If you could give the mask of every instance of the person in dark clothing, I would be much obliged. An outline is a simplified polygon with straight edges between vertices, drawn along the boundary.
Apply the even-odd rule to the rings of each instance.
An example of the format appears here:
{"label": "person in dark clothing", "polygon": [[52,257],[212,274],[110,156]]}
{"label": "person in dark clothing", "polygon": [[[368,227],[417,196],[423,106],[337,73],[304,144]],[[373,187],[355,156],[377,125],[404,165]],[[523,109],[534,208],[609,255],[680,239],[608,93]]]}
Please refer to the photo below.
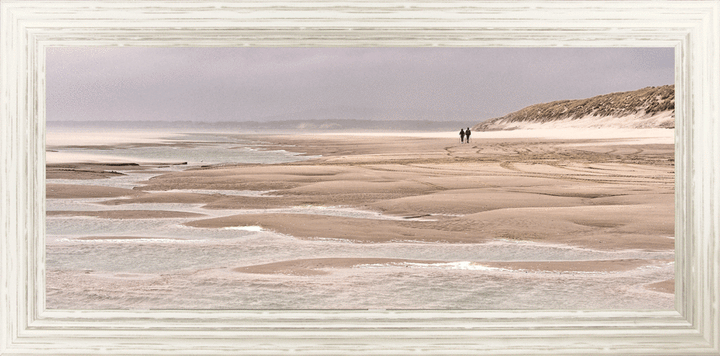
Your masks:
{"label": "person in dark clothing", "polygon": [[464,143],[465,137],[465,131],[462,129],[461,129],[459,134],[460,134],[461,143]]}
{"label": "person in dark clothing", "polygon": [[471,131],[469,127],[465,130],[466,141],[465,139],[466,143],[470,143],[470,139]]}

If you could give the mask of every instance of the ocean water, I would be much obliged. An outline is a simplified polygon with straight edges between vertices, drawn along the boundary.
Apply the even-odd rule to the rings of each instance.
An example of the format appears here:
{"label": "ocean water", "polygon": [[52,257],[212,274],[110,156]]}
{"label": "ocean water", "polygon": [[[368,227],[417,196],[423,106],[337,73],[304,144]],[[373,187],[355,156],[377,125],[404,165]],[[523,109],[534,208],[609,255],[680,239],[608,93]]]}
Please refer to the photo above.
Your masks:
{"label": "ocean water", "polygon": [[[392,243],[358,243],[327,239],[301,239],[252,226],[216,229],[187,227],[183,224],[196,218],[158,219],[109,219],[90,217],[47,216],[46,223],[47,308],[68,309],[672,309],[674,300],[673,295],[649,290],[643,285],[672,278],[675,270],[672,263],[662,263],[620,272],[539,272],[491,268],[481,265],[485,261],[576,261],[618,259],[672,259],[674,253],[632,250],[613,252],[529,242],[501,241],[473,244],[451,244],[400,242]],[[280,150],[265,150],[263,144],[218,134],[198,135],[175,136],[172,141],[181,145],[104,150],[75,148],[61,152],[126,157],[130,159],[167,162],[188,161],[188,166],[169,166],[163,169],[170,171],[203,164],[289,162],[307,158]],[[342,207],[321,207],[301,206],[278,209],[217,210],[205,209],[200,204],[128,204],[110,207],[99,203],[105,199],[47,199],[47,211],[158,210],[199,213],[214,217],[248,213],[275,214],[280,213],[316,214],[369,219],[401,219],[374,212]],[[327,270],[327,274],[313,275],[254,274],[235,272],[234,268],[296,259],[368,257],[440,261],[436,263],[373,264]],[[154,174],[128,172],[126,176],[92,180],[48,180],[48,183],[83,184],[133,188]],[[261,195],[268,192],[234,191],[222,194]],[[215,194],[219,191],[193,190],[197,194]]]}
{"label": "ocean water", "polygon": [[[139,144],[126,144],[114,149],[98,146],[98,148],[86,147],[67,146],[54,150],[66,155],[76,155],[84,157],[96,157],[98,161],[103,162],[110,158],[123,158],[127,161],[134,162],[151,162],[184,163],[191,166],[214,164],[253,163],[283,163],[308,159],[300,154],[283,150],[270,149],[267,143],[251,140],[233,135],[189,133],[165,137],[162,142]],[[188,168],[180,166],[175,169]]]}

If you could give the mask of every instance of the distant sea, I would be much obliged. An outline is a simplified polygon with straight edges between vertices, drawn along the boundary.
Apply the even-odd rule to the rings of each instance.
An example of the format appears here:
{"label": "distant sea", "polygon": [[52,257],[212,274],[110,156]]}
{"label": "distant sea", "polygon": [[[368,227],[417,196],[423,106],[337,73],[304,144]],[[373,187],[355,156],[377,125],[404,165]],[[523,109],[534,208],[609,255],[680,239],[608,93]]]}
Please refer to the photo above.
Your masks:
{"label": "distant sea", "polygon": [[158,130],[179,132],[184,130],[191,131],[220,131],[228,133],[248,134],[255,133],[291,133],[342,132],[416,132],[457,131],[461,128],[473,126],[481,120],[476,118],[461,120],[448,120],[440,119],[402,120],[329,119],[303,120],[243,121],[223,121],[215,122],[193,121],[54,121],[47,121],[47,128],[52,129],[71,129],[82,130],[105,129],[136,130]]}

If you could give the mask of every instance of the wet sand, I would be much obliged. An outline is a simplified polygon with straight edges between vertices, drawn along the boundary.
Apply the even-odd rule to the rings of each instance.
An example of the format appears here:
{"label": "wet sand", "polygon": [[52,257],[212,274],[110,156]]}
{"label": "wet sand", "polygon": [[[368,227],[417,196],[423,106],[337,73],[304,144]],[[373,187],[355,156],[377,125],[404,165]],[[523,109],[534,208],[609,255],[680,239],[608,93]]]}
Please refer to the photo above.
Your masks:
{"label": "wet sand", "polygon": [[[479,135],[469,144],[460,144],[457,139],[429,137],[341,135],[272,135],[253,138],[269,144],[269,149],[279,149],[320,157],[300,162],[266,165],[211,165],[155,176],[134,189],[48,184],[47,198],[108,198],[100,203],[109,207],[145,203],[185,203],[200,204],[209,209],[263,209],[305,206],[324,207],[346,207],[378,212],[392,218],[358,218],[300,214],[240,214],[218,218],[198,217],[185,225],[203,228],[256,227],[308,240],[329,239],[360,243],[403,242],[481,243],[497,240],[538,242],[609,251],[633,250],[668,251],[674,250],[674,145],[643,140],[640,144],[630,139],[583,139],[483,138]],[[232,269],[237,273],[276,273],[292,275],[322,275],[330,268],[350,268],[362,264],[391,263],[442,263],[447,261],[410,261],[372,258],[364,259],[330,259],[279,261],[264,265],[242,266]],[[655,260],[613,260],[609,261],[562,261],[482,262],[484,266],[516,270],[596,272],[624,270],[657,264]],[[48,166],[48,178],[81,179],[117,174],[117,166],[65,163]],[[141,211],[53,212],[109,218],[137,218],[146,213]],[[263,195],[198,194],[181,190],[264,191]],[[646,288],[671,294],[673,280],[658,282]],[[157,165],[139,164],[131,169],[152,171]],[[152,217],[170,217],[157,210]]]}
{"label": "wet sand", "polygon": [[[163,175],[149,180],[140,190],[209,189],[271,191],[264,196],[244,197],[220,195],[187,195],[172,193],[157,196],[164,202],[202,202],[208,208],[221,209],[273,208],[291,206],[343,206],[375,211],[407,219],[389,220],[373,220],[323,216],[287,215],[244,215],[193,221],[188,226],[212,228],[239,226],[256,226],[302,238],[322,237],[367,242],[402,240],[414,241],[479,242],[496,239],[538,241],[601,249],[627,249],[670,250],[674,249],[674,174],[672,145],[628,145],[572,141],[528,139],[479,140],[463,145],[444,139],[403,137],[330,136],[272,136],[263,139],[286,149],[324,157],[290,164],[210,167]],[[122,204],[151,201],[155,193],[109,201],[105,204]]]}
{"label": "wet sand", "polygon": [[[105,198],[127,196],[139,193],[129,189],[112,187],[66,184],[56,184],[48,183],[46,186],[46,198],[51,199],[67,199],[90,198]],[[85,176],[84,172],[79,174]]]}
{"label": "wet sand", "polygon": [[[384,265],[394,266],[413,265],[426,265],[430,267],[434,265],[444,265],[445,261],[414,260],[379,258],[322,258],[318,259],[307,259],[286,261],[259,265],[240,267],[232,269],[237,272],[267,274],[312,275],[322,275],[330,273],[328,270],[348,268],[361,268],[366,266],[377,267]],[[485,262],[471,264],[477,267],[482,267],[505,270],[537,272],[581,272],[588,273],[625,271],[647,265],[666,262],[668,261],[651,261],[634,259],[629,260],[581,261],[505,262]],[[668,281],[652,284],[653,288],[667,290]],[[473,268],[469,266],[465,268]]]}

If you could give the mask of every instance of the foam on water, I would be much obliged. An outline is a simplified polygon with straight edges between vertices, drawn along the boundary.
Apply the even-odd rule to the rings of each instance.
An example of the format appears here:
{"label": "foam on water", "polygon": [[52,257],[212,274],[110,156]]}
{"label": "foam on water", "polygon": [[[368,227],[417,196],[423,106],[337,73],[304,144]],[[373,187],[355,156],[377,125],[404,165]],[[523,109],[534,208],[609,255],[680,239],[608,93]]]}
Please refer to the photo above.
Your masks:
{"label": "foam on water", "polygon": [[259,232],[264,231],[263,227],[257,226],[240,226],[236,227],[226,227],[222,229],[227,230],[238,230],[242,231]]}
{"label": "foam on water", "polygon": [[457,270],[495,271],[508,270],[500,268],[484,266],[483,265],[468,261],[457,261],[459,262],[436,263],[427,263],[405,262],[395,262],[376,264],[363,264],[354,266],[354,268],[377,268],[390,267],[413,268],[433,268]]}
{"label": "foam on water", "polygon": [[54,308],[86,308],[173,309],[390,309],[419,308],[436,309],[594,309],[667,309],[672,308],[672,295],[646,290],[642,285],[667,279],[672,272],[672,266],[656,269],[640,269],[609,274],[589,275],[585,274],[531,273],[478,269],[458,269],[443,267],[406,268],[397,266],[366,268],[331,269],[324,275],[253,274],[233,272],[231,268],[247,264],[239,260],[227,265],[218,265],[213,259],[223,255],[219,249],[208,250],[205,255],[195,258],[191,267],[177,263],[187,250],[203,250],[200,246],[183,245],[158,245],[158,248],[106,253],[113,260],[125,253],[137,254],[145,259],[158,258],[157,253],[164,246],[174,258],[165,260],[164,269],[144,270],[141,262],[134,272],[121,272],[110,269],[89,269],[74,271],[58,269],[50,270],[48,279],[56,282],[48,287],[48,296]]}
{"label": "foam on water", "polygon": [[266,194],[273,192],[271,191],[262,191],[240,190],[213,190],[191,189],[171,189],[173,190],[157,191],[146,190],[143,192],[152,193],[156,193],[160,192],[165,193],[190,193],[199,194],[214,195],[219,194],[223,195],[238,196],[257,197],[262,196],[271,198],[276,196]]}

